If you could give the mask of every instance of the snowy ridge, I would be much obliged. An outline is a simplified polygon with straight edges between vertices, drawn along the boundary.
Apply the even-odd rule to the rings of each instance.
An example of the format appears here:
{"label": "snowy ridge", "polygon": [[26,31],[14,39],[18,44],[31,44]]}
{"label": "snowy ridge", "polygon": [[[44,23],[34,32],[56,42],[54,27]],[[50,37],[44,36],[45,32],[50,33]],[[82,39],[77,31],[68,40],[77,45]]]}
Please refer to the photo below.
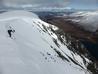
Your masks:
{"label": "snowy ridge", "polygon": [[[0,73],[3,74],[89,74],[89,72],[88,72],[85,64],[84,63],[82,58],[76,53],[74,53],[67,48],[67,46],[66,46],[59,41],[57,36],[54,32],[54,30],[57,30],[58,28],[43,21],[39,19],[37,15],[29,12],[23,11],[13,11],[9,12],[6,12],[2,14],[0,14]],[[7,31],[9,28],[10,27],[15,30],[15,33],[12,33],[12,38],[8,37],[8,35]],[[87,62],[91,62],[86,58],[85,59]],[[71,60],[73,59],[77,64],[76,64]]]}

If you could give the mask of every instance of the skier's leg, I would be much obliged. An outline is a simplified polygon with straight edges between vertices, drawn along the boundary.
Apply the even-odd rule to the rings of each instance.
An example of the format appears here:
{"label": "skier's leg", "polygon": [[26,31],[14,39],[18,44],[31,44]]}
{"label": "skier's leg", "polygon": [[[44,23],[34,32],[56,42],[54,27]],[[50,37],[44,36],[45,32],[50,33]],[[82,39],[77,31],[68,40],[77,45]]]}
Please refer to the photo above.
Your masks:
{"label": "skier's leg", "polygon": [[10,38],[11,36],[11,31],[9,34]]}

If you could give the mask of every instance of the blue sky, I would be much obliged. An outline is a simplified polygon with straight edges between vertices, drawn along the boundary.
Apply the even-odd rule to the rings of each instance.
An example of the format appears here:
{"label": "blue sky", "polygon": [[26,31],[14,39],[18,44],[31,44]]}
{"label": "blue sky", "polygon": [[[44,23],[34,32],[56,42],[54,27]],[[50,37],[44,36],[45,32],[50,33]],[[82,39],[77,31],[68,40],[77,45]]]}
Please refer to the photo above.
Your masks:
{"label": "blue sky", "polygon": [[80,9],[98,9],[98,0],[70,0],[68,6],[73,8]]}
{"label": "blue sky", "polygon": [[55,7],[59,8],[60,7],[68,7],[78,9],[98,9],[98,0],[0,0],[0,5],[10,7],[36,7],[34,8],[38,7],[36,8],[41,7],[53,7],[51,8]]}
{"label": "blue sky", "polygon": [[77,9],[94,9],[98,10],[98,5],[94,5],[96,4],[92,5],[79,4],[78,3],[76,4],[77,3],[73,4],[74,3],[68,5],[68,7],[69,7]]}

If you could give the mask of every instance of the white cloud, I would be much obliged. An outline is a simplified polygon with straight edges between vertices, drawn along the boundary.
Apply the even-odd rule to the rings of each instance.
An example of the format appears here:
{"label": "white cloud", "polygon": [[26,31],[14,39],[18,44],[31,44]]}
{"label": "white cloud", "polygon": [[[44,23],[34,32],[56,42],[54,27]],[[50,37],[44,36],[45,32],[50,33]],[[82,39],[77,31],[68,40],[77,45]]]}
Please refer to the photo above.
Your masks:
{"label": "white cloud", "polygon": [[17,7],[21,6],[26,7],[27,6],[28,7],[32,7],[45,6],[55,6],[59,7],[62,6],[66,6],[66,5],[68,1],[66,0],[3,0],[1,1],[3,5],[8,6],[12,7],[10,6],[14,7],[18,6]]}
{"label": "white cloud", "polygon": [[2,5],[9,7],[66,7],[68,4],[72,6],[76,6],[77,7],[78,6],[79,8],[79,5],[83,7],[84,5],[84,7],[89,6],[89,7],[92,6],[96,6],[97,8],[98,4],[97,6],[98,3],[98,0],[0,0],[0,5],[4,4]]}

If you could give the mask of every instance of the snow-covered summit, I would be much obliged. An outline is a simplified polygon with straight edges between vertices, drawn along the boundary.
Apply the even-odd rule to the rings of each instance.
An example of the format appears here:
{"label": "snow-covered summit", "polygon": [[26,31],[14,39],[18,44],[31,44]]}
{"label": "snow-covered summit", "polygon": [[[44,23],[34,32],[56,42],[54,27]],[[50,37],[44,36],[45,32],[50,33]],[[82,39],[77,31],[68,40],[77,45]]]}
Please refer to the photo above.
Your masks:
{"label": "snow-covered summit", "polygon": [[[39,19],[37,15],[33,13],[24,11],[9,11],[11,12],[7,12],[0,14],[0,73],[3,74],[87,74],[89,73],[86,66],[89,61],[87,58],[85,58],[83,58],[76,53],[69,50],[66,45],[62,44],[54,31],[58,29],[58,28],[43,21]],[[11,38],[9,37],[8,30],[10,29],[15,30],[15,32],[13,33],[11,33]],[[83,59],[85,59],[86,62],[84,63]],[[66,43],[66,40],[65,41]]]}
{"label": "snow-covered summit", "polygon": [[7,20],[11,19],[9,20],[13,19],[18,18],[23,18],[28,17],[34,19],[38,19],[39,17],[35,14],[30,12],[19,10],[15,10],[17,11],[11,11],[0,14],[0,20],[6,19]]}

